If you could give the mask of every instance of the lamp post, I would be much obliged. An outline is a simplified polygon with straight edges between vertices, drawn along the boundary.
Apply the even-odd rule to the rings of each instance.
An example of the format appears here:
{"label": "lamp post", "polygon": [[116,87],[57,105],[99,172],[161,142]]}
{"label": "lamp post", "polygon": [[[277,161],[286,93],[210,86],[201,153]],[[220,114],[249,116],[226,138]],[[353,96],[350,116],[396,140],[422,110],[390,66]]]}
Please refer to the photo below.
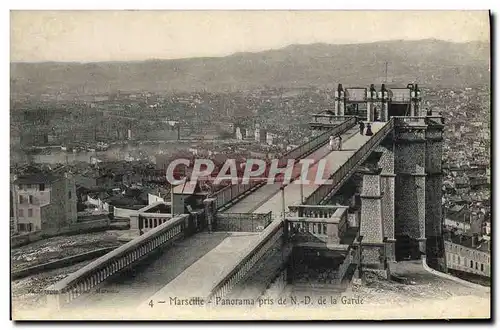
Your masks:
{"label": "lamp post", "polygon": [[300,184],[300,192],[301,204],[304,204],[304,195],[303,188],[303,184],[302,182],[298,183]]}
{"label": "lamp post", "polygon": [[359,279],[362,279],[362,245],[363,235],[359,235],[358,238],[358,275]]}
{"label": "lamp post", "polygon": [[388,256],[388,237],[384,237],[383,240],[384,245],[383,250],[383,255],[384,269],[386,270],[387,274],[387,279],[390,279],[390,269],[387,256]]}
{"label": "lamp post", "polygon": [[284,190],[285,186],[282,185],[280,188],[281,192],[282,207],[283,221],[285,220],[285,194]]}

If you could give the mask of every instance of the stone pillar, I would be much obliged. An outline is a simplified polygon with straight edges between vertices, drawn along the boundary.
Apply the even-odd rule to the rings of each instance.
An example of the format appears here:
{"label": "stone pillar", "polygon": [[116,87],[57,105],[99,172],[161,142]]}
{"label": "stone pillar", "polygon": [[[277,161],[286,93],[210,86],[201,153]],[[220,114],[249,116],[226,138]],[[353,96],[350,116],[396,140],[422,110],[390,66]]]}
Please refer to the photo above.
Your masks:
{"label": "stone pillar", "polygon": [[215,229],[217,225],[216,220],[216,216],[217,210],[215,206],[216,200],[216,198],[208,198],[203,201],[205,210],[205,214],[207,227],[209,232],[211,232]]}
{"label": "stone pillar", "polygon": [[130,220],[130,229],[133,230],[139,230],[139,215],[140,214],[136,213],[129,216]]}
{"label": "stone pillar", "polygon": [[374,121],[373,110],[372,103],[370,99],[367,102],[367,116],[366,120],[369,122],[373,122]]}
{"label": "stone pillar", "polygon": [[426,250],[428,264],[434,268],[442,270],[445,265],[444,244],[442,234],[443,215],[442,212],[442,180],[443,182],[442,169],[443,131],[444,127],[441,123],[430,119],[426,132],[426,161],[425,170],[426,174],[425,181],[425,201],[426,205],[425,214],[426,221],[425,226],[425,235],[427,239],[427,252]]}
{"label": "stone pillar", "polygon": [[381,120],[385,122],[389,121],[388,107],[388,103],[387,100],[386,100],[381,103]]}
{"label": "stone pillar", "polygon": [[345,93],[344,91],[340,91],[339,94],[338,111],[338,116],[344,116],[345,104]]}
{"label": "stone pillar", "polygon": [[381,181],[380,173],[381,169],[363,170],[359,172],[363,174],[363,181],[361,197],[361,211],[360,234],[363,238],[363,262],[363,267],[375,269],[379,269],[383,268],[383,263],[380,257],[380,248],[383,244],[382,204]]}
{"label": "stone pillar", "polygon": [[381,175],[382,209],[383,237],[386,237],[388,260],[391,261],[396,261],[395,250],[395,232],[394,228],[395,222],[394,200],[395,196],[395,182],[396,176],[394,173],[394,145],[391,137],[387,137],[380,145],[378,149],[382,154],[378,164],[381,169]]}
{"label": "stone pillar", "polygon": [[330,244],[338,244],[340,243],[339,234],[339,229],[338,224],[332,223],[327,223],[327,243]]}
{"label": "stone pillar", "polygon": [[339,99],[338,97],[339,93],[336,89],[336,91],[334,91],[334,113],[337,117],[339,114],[339,105],[338,103]]}
{"label": "stone pillar", "polygon": [[[413,259],[418,258],[426,252],[425,243],[425,167],[426,141],[425,137],[426,125],[421,123],[410,124],[410,126],[396,124],[394,135],[394,163],[396,176],[395,195],[395,235],[402,247],[406,246]],[[409,241],[403,244],[405,239]]]}
{"label": "stone pillar", "polygon": [[281,194],[281,198],[282,208],[281,212],[282,214],[281,219],[284,221],[286,214],[285,194],[285,187],[283,186],[280,187]]}

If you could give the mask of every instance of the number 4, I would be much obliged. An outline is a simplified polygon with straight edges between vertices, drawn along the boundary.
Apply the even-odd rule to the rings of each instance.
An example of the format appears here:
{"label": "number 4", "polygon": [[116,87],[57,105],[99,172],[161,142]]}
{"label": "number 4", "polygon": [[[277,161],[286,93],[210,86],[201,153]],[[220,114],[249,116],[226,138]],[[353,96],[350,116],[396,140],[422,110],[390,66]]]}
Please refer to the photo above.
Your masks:
{"label": "number 4", "polygon": [[151,306],[151,308],[153,308],[154,304],[153,305],[153,300],[150,300],[149,304],[147,304]]}

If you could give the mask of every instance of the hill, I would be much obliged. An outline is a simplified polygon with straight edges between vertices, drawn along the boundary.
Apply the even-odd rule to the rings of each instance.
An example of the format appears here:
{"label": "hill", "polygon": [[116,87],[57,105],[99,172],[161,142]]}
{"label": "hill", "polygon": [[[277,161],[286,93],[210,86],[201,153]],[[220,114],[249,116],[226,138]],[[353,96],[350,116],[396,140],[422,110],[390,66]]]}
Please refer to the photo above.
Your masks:
{"label": "hill", "polygon": [[252,89],[266,87],[304,87],[308,86],[331,87],[340,82],[346,85],[363,85],[383,82],[385,75],[385,62],[388,61],[388,76],[390,82],[404,84],[415,81],[425,86],[442,86],[451,87],[489,84],[490,47],[488,43],[480,42],[458,43],[429,39],[430,40],[406,41],[400,40],[359,44],[332,45],[328,44],[292,45],[281,49],[252,53],[238,53],[224,57],[178,59],[174,60],[152,60],[133,62],[60,63],[55,62],[35,63],[11,63],[11,91],[13,95],[29,93],[35,95],[45,93],[51,94],[61,91],[72,94],[84,94],[105,93],[118,90],[125,91],[145,90],[158,92],[165,91],[190,91],[201,90],[214,91]]}

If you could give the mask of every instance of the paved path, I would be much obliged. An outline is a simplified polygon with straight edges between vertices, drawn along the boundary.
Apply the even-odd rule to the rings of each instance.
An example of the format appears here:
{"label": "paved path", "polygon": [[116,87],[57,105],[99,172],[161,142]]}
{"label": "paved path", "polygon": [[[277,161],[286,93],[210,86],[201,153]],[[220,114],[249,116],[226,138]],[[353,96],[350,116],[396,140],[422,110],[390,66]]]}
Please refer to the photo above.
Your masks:
{"label": "paved path", "polygon": [[[342,166],[349,158],[353,154],[371,138],[357,133],[347,140],[343,142],[343,151],[332,151],[325,156],[326,163],[322,178],[326,179]],[[281,196],[281,192],[277,191],[274,195],[268,197],[267,201],[257,208],[254,212],[257,213],[265,213],[272,211],[274,216],[280,216],[282,212]],[[300,185],[292,183],[285,187],[285,202],[286,206],[294,205],[298,205],[301,203],[300,196]],[[312,183],[309,184],[303,185],[303,194],[305,199],[313,193],[320,185]],[[313,182],[314,179],[318,170],[319,163],[317,163],[311,167],[307,178]],[[382,128],[385,123],[372,123],[372,132],[375,133]]]}
{"label": "paved path", "polygon": [[72,307],[78,308],[88,305],[97,308],[119,308],[119,306],[130,306],[139,304],[142,300],[146,299],[162,288],[210,251],[216,248],[227,239],[231,238],[231,234],[220,232],[215,233],[200,233],[177,242],[159,255],[153,256],[152,260],[145,262],[145,265],[137,266],[133,273],[126,273],[104,284],[99,292],[94,292],[75,301],[75,305]]}
{"label": "paved path", "polygon": [[226,238],[218,245],[194,263],[178,276],[164,287],[146,300],[141,303],[146,307],[150,301],[156,302],[164,300],[166,305],[170,306],[171,302],[170,298],[175,298],[184,299],[194,297],[206,297],[219,281],[225,272],[238,262],[241,254],[249,245],[258,239],[259,233],[232,233],[232,235]]}
{"label": "paved path", "polygon": [[[253,212],[275,194],[279,192],[281,184],[278,183],[274,184],[267,184],[258,189],[251,194],[245,197],[222,213],[246,213]],[[311,159],[315,161],[319,161],[331,152],[327,143],[306,157],[307,159]],[[342,134],[343,141],[347,141],[357,134],[359,136],[359,128],[355,127]],[[299,174],[300,172],[300,165],[296,165]]]}

